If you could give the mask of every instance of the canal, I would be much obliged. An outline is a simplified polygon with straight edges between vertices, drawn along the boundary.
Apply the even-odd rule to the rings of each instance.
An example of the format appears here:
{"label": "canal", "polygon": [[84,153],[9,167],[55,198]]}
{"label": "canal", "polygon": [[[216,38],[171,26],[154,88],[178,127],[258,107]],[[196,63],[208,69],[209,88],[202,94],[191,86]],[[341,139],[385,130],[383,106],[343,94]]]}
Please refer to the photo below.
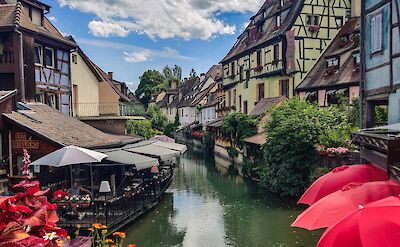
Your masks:
{"label": "canal", "polygon": [[134,243],[139,247],[171,247],[175,246],[192,247],[222,247],[226,246],[251,247],[308,247],[315,246],[321,233],[317,232],[309,232],[299,229],[291,228],[290,224],[303,208],[296,207],[293,201],[268,194],[250,182],[245,181],[240,177],[229,172],[216,162],[214,157],[189,150],[181,159],[179,166],[175,171],[174,180],[169,189],[167,194],[158,206],[135,223],[127,227],[127,243]]}

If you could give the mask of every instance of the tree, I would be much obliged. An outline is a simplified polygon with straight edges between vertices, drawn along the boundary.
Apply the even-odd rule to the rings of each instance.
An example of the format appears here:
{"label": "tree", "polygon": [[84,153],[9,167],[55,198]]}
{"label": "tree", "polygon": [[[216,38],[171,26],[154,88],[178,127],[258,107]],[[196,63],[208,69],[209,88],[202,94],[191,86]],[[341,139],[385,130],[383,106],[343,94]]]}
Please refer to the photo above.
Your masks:
{"label": "tree", "polygon": [[231,146],[228,150],[232,159],[238,155],[235,155],[237,147],[243,147],[243,140],[246,138],[257,134],[257,118],[243,113],[232,113],[225,118],[222,122],[221,128],[224,134],[225,135],[230,138],[231,142]]}
{"label": "tree", "polygon": [[190,79],[197,77],[197,74],[194,68],[192,68],[189,76]]}
{"label": "tree", "polygon": [[332,106],[326,109],[323,109],[314,104],[301,100],[298,98],[293,98],[272,110],[270,119],[266,126],[266,143],[263,148],[264,152],[264,164],[259,167],[260,183],[270,191],[285,196],[300,196],[310,184],[310,177],[315,168],[316,162],[316,146],[320,144],[330,147],[337,147],[346,143],[350,137],[351,130],[353,130],[348,120],[348,112],[344,111],[342,107]]}
{"label": "tree", "polygon": [[152,129],[152,125],[150,120],[130,120],[127,122],[127,126],[128,134],[140,136],[147,140],[156,135],[162,134],[162,132]]}
{"label": "tree", "polygon": [[156,128],[160,130],[164,130],[168,123],[168,121],[167,117],[163,114],[158,106],[151,106],[147,109],[147,113],[150,117],[151,124]]}
{"label": "tree", "polygon": [[174,65],[173,72],[174,77],[176,78],[179,83],[182,79],[182,68],[180,66],[176,65]]}
{"label": "tree", "polygon": [[163,89],[167,89],[167,82],[165,76],[159,72],[155,70],[148,70],[139,78],[140,82],[138,87],[135,93],[137,97],[143,104],[147,108],[150,100],[153,93],[157,92]]}

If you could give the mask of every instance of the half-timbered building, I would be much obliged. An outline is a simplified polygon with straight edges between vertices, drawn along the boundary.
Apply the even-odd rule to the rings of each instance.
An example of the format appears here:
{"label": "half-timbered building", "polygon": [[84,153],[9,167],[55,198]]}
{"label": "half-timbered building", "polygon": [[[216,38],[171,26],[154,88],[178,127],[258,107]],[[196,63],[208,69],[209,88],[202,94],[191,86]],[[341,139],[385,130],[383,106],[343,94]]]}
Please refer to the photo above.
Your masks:
{"label": "half-timbered building", "polygon": [[244,32],[239,36],[237,41],[222,61],[224,75],[223,82],[227,107],[240,112],[249,113],[260,100],[264,98],[282,96],[289,98],[293,96],[295,87],[314,65],[322,52],[328,45],[351,15],[351,0],[267,0],[256,14],[251,19],[250,23]]}
{"label": "half-timbered building", "polygon": [[9,90],[18,89],[17,100],[22,101],[35,101],[45,103],[59,110],[68,115],[71,115],[71,83],[70,60],[70,50],[76,46],[75,43],[65,39],[61,33],[54,27],[45,15],[50,12],[50,6],[36,0],[0,0],[0,90]]}
{"label": "half-timbered building", "polygon": [[387,107],[388,111],[388,120],[389,124],[400,122],[400,44],[399,25],[400,15],[399,10],[400,0],[367,0],[362,2],[362,12],[363,10],[362,20],[364,27],[362,34],[362,38],[365,42],[362,43],[362,77],[363,85],[362,95],[365,103],[364,114],[364,127],[372,127],[376,125],[376,121],[375,115],[377,107]]}

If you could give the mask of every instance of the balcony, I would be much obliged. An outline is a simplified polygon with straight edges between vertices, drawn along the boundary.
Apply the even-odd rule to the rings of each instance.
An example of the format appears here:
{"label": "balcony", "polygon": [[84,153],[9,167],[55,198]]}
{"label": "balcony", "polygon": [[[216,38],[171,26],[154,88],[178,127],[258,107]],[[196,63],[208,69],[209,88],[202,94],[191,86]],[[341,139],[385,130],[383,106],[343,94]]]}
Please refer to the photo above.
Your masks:
{"label": "balcony", "polygon": [[134,109],[133,105],[118,102],[104,103],[97,102],[93,103],[78,103],[72,105],[73,109],[73,117],[97,117],[118,116],[134,116],[141,115]]}
{"label": "balcony", "polygon": [[0,66],[3,65],[13,65],[15,62],[15,56],[14,52],[9,51],[5,51],[2,53],[0,53]]}

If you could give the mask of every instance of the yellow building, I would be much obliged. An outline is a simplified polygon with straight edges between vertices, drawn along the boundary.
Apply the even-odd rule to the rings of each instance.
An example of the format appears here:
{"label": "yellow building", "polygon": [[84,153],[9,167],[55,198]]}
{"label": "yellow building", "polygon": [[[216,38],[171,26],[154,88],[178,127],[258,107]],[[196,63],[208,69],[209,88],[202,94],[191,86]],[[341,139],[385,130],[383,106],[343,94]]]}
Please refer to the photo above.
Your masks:
{"label": "yellow building", "polygon": [[266,2],[252,19],[246,30],[239,37],[235,44],[221,62],[223,66],[223,86],[225,93],[225,108],[239,112],[250,113],[256,104],[263,98],[283,96],[289,98],[294,95],[294,89],[314,65],[321,54],[351,15],[351,0],[328,0],[324,1],[302,0],[274,0]]}

